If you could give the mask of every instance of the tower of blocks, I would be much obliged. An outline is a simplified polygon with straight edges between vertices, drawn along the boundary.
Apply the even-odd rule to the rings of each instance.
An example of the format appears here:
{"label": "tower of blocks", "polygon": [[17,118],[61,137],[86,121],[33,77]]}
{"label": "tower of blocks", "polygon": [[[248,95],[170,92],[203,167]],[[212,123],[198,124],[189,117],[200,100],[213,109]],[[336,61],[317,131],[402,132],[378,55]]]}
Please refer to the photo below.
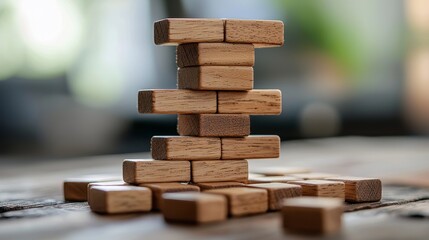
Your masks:
{"label": "tower of blocks", "polygon": [[[72,179],[64,182],[64,199],[74,201],[87,201],[94,212],[111,214],[160,210],[167,221],[202,223],[221,221],[228,218],[281,210],[285,228],[293,231],[334,232],[340,227],[343,202],[364,202],[379,201],[381,197],[381,183],[379,179],[369,178],[343,177],[332,174],[310,172],[306,169],[274,167],[262,169],[249,173],[247,159],[278,158],[280,154],[280,137],[273,135],[250,135],[250,115],[277,115],[281,113],[281,92],[277,90],[254,90],[253,67],[255,60],[254,48],[278,47],[284,44],[284,24],[280,21],[223,19],[164,19],[154,23],[155,45],[176,45],[176,57],[178,68],[177,89],[161,90],[141,90],[138,94],[138,111],[143,114],[178,114],[177,128],[178,136],[154,136],[151,140],[152,159],[126,159],[123,163],[123,179],[107,177]],[[306,218],[312,219],[310,228]]]}

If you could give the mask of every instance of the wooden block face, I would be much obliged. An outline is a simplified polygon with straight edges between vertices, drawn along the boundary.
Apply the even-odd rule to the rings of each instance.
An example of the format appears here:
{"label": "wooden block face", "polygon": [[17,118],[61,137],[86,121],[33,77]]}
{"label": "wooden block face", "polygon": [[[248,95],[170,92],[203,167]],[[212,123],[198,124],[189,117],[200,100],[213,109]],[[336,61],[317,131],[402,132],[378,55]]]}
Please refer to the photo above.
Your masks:
{"label": "wooden block face", "polygon": [[281,209],[283,202],[284,199],[289,198],[298,197],[302,195],[302,189],[300,185],[296,185],[284,183],[260,183],[258,184],[249,184],[246,186],[250,187],[263,189],[267,190],[268,194],[268,202],[269,210],[273,210],[273,211]]}
{"label": "wooden block face", "polygon": [[310,172],[308,173],[293,174],[289,175],[297,178],[300,178],[306,180],[321,180],[329,178],[339,176],[335,174],[325,173],[314,172]]}
{"label": "wooden block face", "polygon": [[182,44],[177,47],[176,52],[176,57],[177,65],[181,68],[185,67],[198,66],[254,66],[254,46],[251,44],[243,44],[221,43],[190,43],[188,44]]}
{"label": "wooden block face", "polygon": [[324,197],[339,198],[344,199],[345,195],[345,187],[344,183],[336,181],[318,180],[303,180],[299,181],[292,181],[287,183],[301,185],[302,189],[302,195],[305,196],[315,196]]}
{"label": "wooden block face", "polygon": [[252,90],[248,91],[218,91],[218,112],[223,114],[228,113],[237,113],[255,115],[277,115],[281,114],[282,109],[281,92],[278,90]]}
{"label": "wooden block face", "polygon": [[221,145],[220,138],[199,137],[177,136],[153,136],[151,142],[151,150],[153,158],[159,160],[201,160],[220,159],[221,155]]}
{"label": "wooden block face", "polygon": [[152,190],[152,195],[153,209],[156,210],[162,209],[162,196],[164,193],[177,192],[199,192],[200,190],[198,186],[190,185],[191,184],[177,183],[151,183],[147,184],[142,184],[141,186],[149,188]]}
{"label": "wooden block face", "polygon": [[89,183],[87,186],[87,201],[90,202],[90,194],[89,194],[91,187],[98,186],[131,186],[128,184],[121,180],[122,181],[115,181],[97,182]]}
{"label": "wooden block face", "polygon": [[222,159],[247,159],[270,158],[278,158],[280,154],[280,137],[273,135],[253,135],[245,137],[239,138],[222,138]]}
{"label": "wooden block face", "polygon": [[339,177],[335,177],[327,178],[326,180],[343,182],[345,185],[345,198],[347,202],[371,202],[380,201],[382,196],[382,184],[380,179],[373,178],[347,177],[341,176]]}
{"label": "wooden block face", "polygon": [[154,22],[154,40],[156,45],[177,45],[182,43],[209,42],[223,42],[224,38],[224,24],[222,19],[208,19],[172,18],[168,18]]}
{"label": "wooden block face", "polygon": [[284,25],[282,21],[268,20],[249,20],[227,19],[225,22],[225,41],[235,43],[253,43],[257,47],[276,47],[284,45]]}
{"label": "wooden block face", "polygon": [[186,182],[190,181],[191,174],[190,171],[190,161],[168,161],[146,160],[134,160],[128,159],[123,162],[123,180],[128,183],[135,184],[145,183],[162,182]]}
{"label": "wooden block face", "polygon": [[237,187],[242,187],[246,186],[242,183],[238,182],[234,182],[228,181],[230,182],[208,182],[196,183],[197,186],[200,187],[201,191],[212,189],[226,188]]}
{"label": "wooden block face", "polygon": [[246,182],[248,177],[248,162],[245,160],[215,160],[211,161],[191,161],[192,181],[196,183],[207,182],[232,181],[242,182]]}
{"label": "wooden block face", "polygon": [[266,212],[268,209],[268,195],[266,190],[253,188],[240,187],[238,188],[231,188],[217,189],[205,190],[206,193],[218,194],[226,196],[228,200],[229,215],[236,217]]}
{"label": "wooden block face", "polygon": [[287,176],[269,176],[255,177],[251,177],[249,176],[248,184],[249,183],[287,183],[293,181],[304,180],[295,177]]}
{"label": "wooden block face", "polygon": [[292,174],[308,173],[310,170],[306,168],[298,167],[283,167],[277,166],[275,167],[265,167],[252,170],[252,173],[261,174],[267,176],[284,176]]}
{"label": "wooden block face", "polygon": [[202,114],[198,115],[194,114],[178,114],[178,133],[183,136],[217,137],[237,137],[246,136],[250,134],[250,116],[241,114]]}
{"label": "wooden block face", "polygon": [[151,191],[147,188],[143,187],[131,186],[93,186],[90,190],[90,200],[89,204],[92,211],[102,213],[108,213],[110,214],[119,213],[144,212],[149,211],[152,207],[152,195]]}
{"label": "wooden block face", "polygon": [[224,196],[204,193],[196,192],[183,192],[179,193],[166,193],[162,195],[162,214],[167,221],[198,223],[204,223],[217,222],[226,220],[228,212],[227,201]]}
{"label": "wooden block face", "polygon": [[289,198],[284,201],[282,209],[283,227],[288,231],[296,233],[315,234],[331,234],[341,230],[341,221],[343,210],[342,201],[338,199],[332,198],[310,197],[300,197],[298,198]]}
{"label": "wooden block face", "polygon": [[178,73],[178,88],[181,89],[204,90],[249,90],[253,89],[253,67],[235,66],[200,66],[198,67],[193,67],[179,68]]}
{"label": "wooden block face", "polygon": [[103,175],[94,175],[92,176],[85,176],[74,178],[70,178],[65,180],[63,184],[63,189],[64,197],[65,201],[87,201],[87,199],[88,191],[87,193],[88,184],[98,182],[103,182],[121,180],[121,176]]}
{"label": "wooden block face", "polygon": [[168,90],[141,90],[138,94],[138,109],[139,113],[158,114],[176,114],[209,113],[216,113],[217,108],[216,95],[216,91],[203,91],[181,90],[172,89]]}

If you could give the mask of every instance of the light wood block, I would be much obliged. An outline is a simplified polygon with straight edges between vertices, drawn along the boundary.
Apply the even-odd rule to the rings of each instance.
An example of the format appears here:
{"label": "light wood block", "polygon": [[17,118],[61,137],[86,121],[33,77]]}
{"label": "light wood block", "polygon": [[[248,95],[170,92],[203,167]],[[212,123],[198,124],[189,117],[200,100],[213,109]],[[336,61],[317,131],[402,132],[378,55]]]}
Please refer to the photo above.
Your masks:
{"label": "light wood block", "polygon": [[177,192],[199,192],[200,190],[198,186],[188,184],[180,183],[151,183],[147,184],[143,184],[139,186],[141,186],[149,188],[152,190],[152,195],[153,201],[152,199],[153,204],[152,208],[153,210],[157,210],[162,209],[162,196],[164,193]]}
{"label": "light wood block", "polygon": [[236,113],[256,115],[277,115],[281,114],[282,108],[281,92],[278,90],[252,90],[248,91],[218,91],[218,112],[223,114],[228,113]]}
{"label": "light wood block", "polygon": [[198,42],[223,42],[224,38],[224,23],[222,19],[211,19],[177,18],[168,18],[154,22],[154,40],[156,45],[175,45],[183,43]]}
{"label": "light wood block", "polygon": [[183,136],[217,137],[237,137],[246,136],[250,134],[250,116],[241,114],[184,114],[186,115],[180,114],[178,117],[178,133]]}
{"label": "light wood block", "polygon": [[243,44],[221,43],[190,43],[188,44],[182,44],[177,47],[176,52],[176,57],[177,65],[181,68],[185,67],[198,66],[254,66],[254,46],[251,44]]}
{"label": "light wood block", "polygon": [[216,91],[201,91],[183,90],[171,89],[169,90],[141,90],[138,94],[138,109],[139,113],[156,114],[177,114],[216,113],[217,109]]}
{"label": "light wood block", "polygon": [[88,189],[88,184],[97,182],[101,182],[114,181],[121,180],[121,176],[103,175],[94,175],[92,176],[84,176],[73,178],[69,178],[65,180],[63,184],[63,192],[65,201],[87,201]]}
{"label": "light wood block", "polygon": [[87,201],[90,202],[90,194],[89,194],[91,187],[98,186],[131,186],[128,184],[121,180],[122,181],[113,181],[101,182],[97,182],[89,183],[87,186]]}
{"label": "light wood block", "polygon": [[289,198],[298,197],[302,195],[302,189],[300,185],[289,184],[285,183],[260,183],[258,184],[249,184],[247,185],[248,187],[259,188],[267,190],[268,194],[268,208],[273,211],[281,209],[283,202],[284,199]]}
{"label": "light wood block", "polygon": [[268,209],[268,194],[266,190],[262,189],[251,188],[243,187],[238,187],[234,188],[229,188],[217,189],[205,190],[206,193],[218,194],[226,196],[228,200],[228,207],[229,215],[236,217],[266,212]]}
{"label": "light wood block", "polygon": [[282,213],[283,226],[285,230],[295,233],[308,234],[332,234],[339,231],[341,229],[341,225],[343,210],[343,205],[341,199],[317,197],[300,197],[298,198],[289,198],[284,201],[281,213]]}
{"label": "light wood block", "polygon": [[201,191],[212,189],[226,188],[237,187],[242,187],[246,186],[242,183],[238,182],[225,181],[227,182],[209,182],[195,183],[199,188],[200,186]]}
{"label": "light wood block", "polygon": [[299,181],[292,181],[287,183],[301,185],[302,189],[302,192],[303,196],[313,196],[324,197],[339,198],[344,199],[345,197],[345,187],[344,183],[336,181],[318,180],[303,180]]}
{"label": "light wood block", "polygon": [[295,177],[287,176],[270,176],[254,177],[250,177],[249,175],[248,183],[270,183],[274,182],[279,183],[287,183],[293,181],[304,180]]}
{"label": "light wood block", "polygon": [[180,222],[199,223],[197,224],[216,222],[226,220],[228,213],[227,201],[224,196],[197,192],[183,192],[179,193],[166,193],[162,195],[162,213],[166,221]]}
{"label": "light wood block", "polygon": [[242,182],[246,182],[248,178],[248,162],[245,160],[213,160],[211,161],[192,161],[191,164],[192,177],[192,181],[196,183],[207,182],[232,181]]}
{"label": "light wood block", "polygon": [[278,158],[280,154],[280,137],[273,135],[252,135],[247,137],[237,138],[221,138],[222,144],[222,159],[247,159],[270,158]]}
{"label": "light wood block", "polygon": [[225,41],[233,43],[251,43],[255,45],[255,47],[276,47],[284,45],[284,25],[282,21],[268,20],[249,20],[229,19],[225,19]]}
{"label": "light wood block", "polygon": [[189,182],[191,178],[190,167],[190,161],[169,161],[147,160],[134,160],[128,159],[123,162],[123,180],[128,183],[135,184],[145,183],[164,182]]}
{"label": "light wood block", "polygon": [[283,176],[293,174],[307,173],[311,171],[310,170],[306,168],[298,167],[285,167],[277,166],[274,166],[270,167],[265,167],[254,169],[253,168],[252,173],[259,174],[267,176]]}
{"label": "light wood block", "polygon": [[191,67],[179,68],[178,73],[178,88],[181,89],[204,90],[249,90],[253,89],[253,67],[235,66],[200,66],[198,67]]}
{"label": "light wood block", "polygon": [[220,138],[199,137],[177,136],[154,136],[151,140],[151,150],[153,158],[159,160],[200,160],[221,159],[221,143]]}
{"label": "light wood block", "polygon": [[92,186],[89,193],[90,197],[89,205],[92,211],[100,213],[107,213],[112,214],[117,213],[121,213],[144,212],[149,211],[152,207],[152,194],[150,189],[144,187],[130,186]]}
{"label": "light wood block", "polygon": [[329,178],[339,176],[335,174],[325,173],[314,172],[310,172],[308,173],[293,174],[289,175],[297,178],[300,178],[306,180],[321,180]]}
{"label": "light wood block", "polygon": [[335,177],[327,178],[326,180],[343,182],[345,185],[345,198],[347,202],[371,202],[380,201],[382,196],[382,184],[380,179],[373,178],[369,178],[344,176]]}

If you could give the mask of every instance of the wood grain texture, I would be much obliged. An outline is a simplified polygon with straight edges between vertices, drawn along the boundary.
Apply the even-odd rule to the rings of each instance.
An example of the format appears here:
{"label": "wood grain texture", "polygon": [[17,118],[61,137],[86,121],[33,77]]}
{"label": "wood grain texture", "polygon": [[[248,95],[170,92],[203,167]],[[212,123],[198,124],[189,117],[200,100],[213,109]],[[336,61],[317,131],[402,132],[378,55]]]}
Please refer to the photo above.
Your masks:
{"label": "wood grain texture", "polygon": [[90,196],[89,192],[92,187],[97,186],[130,186],[129,184],[121,180],[122,181],[115,181],[97,182],[89,183],[87,186],[87,201],[90,202]]}
{"label": "wood grain texture", "polygon": [[156,45],[175,45],[183,43],[198,42],[223,42],[224,38],[224,23],[222,19],[213,19],[181,18],[168,18],[154,22],[154,41]]}
{"label": "wood grain texture", "polygon": [[214,137],[239,137],[246,136],[250,134],[250,116],[242,114],[178,114],[178,123],[177,128],[179,135],[186,136]]}
{"label": "wood grain texture", "polygon": [[151,150],[153,158],[159,160],[201,160],[220,159],[221,155],[221,143],[220,138],[208,137],[200,137],[178,136],[154,136],[151,140]]}
{"label": "wood grain texture", "polygon": [[191,67],[179,68],[178,73],[178,83],[177,85],[179,89],[206,90],[249,90],[253,89],[253,67],[237,66],[200,66],[196,67]]}
{"label": "wood grain texture", "polygon": [[343,205],[341,200],[333,198],[309,197],[300,197],[298,198],[290,198],[285,200],[281,211],[284,229],[290,232],[305,234],[332,234],[339,231],[341,229],[342,221]]}
{"label": "wood grain texture", "polygon": [[271,158],[278,158],[280,155],[280,137],[273,135],[251,135],[246,137],[238,138],[221,138],[222,146],[222,159],[248,159]]}
{"label": "wood grain texture", "polygon": [[227,197],[228,203],[229,215],[236,217],[266,212],[268,209],[268,195],[266,190],[262,189],[251,188],[243,187],[237,187],[235,188],[213,189],[204,191],[207,193],[215,194],[219,194]]}
{"label": "wood grain texture", "polygon": [[345,187],[344,183],[336,181],[318,180],[302,180],[298,181],[292,181],[287,183],[300,185],[302,188],[302,192],[303,196],[313,196],[324,197],[339,198],[344,199],[345,197]]}
{"label": "wood grain texture", "polygon": [[225,41],[233,43],[251,43],[255,45],[255,47],[278,47],[284,45],[284,25],[282,21],[268,20],[249,20],[229,19],[225,19]]}
{"label": "wood grain texture", "polygon": [[203,91],[181,90],[172,89],[168,90],[141,90],[138,94],[138,109],[139,113],[156,114],[181,114],[204,113],[216,113],[217,109],[216,95],[216,91]]}
{"label": "wood grain texture", "polygon": [[135,184],[143,183],[166,182],[186,182],[190,181],[191,177],[190,168],[190,161],[169,161],[147,160],[140,160],[128,159],[123,161],[123,180],[128,183]]}
{"label": "wood grain texture", "polygon": [[249,175],[248,183],[273,183],[271,182],[278,183],[287,183],[293,181],[302,180],[304,180],[299,178],[288,176],[270,176],[254,177],[250,177]]}
{"label": "wood grain texture", "polygon": [[327,173],[315,172],[311,172],[307,173],[291,174],[290,176],[303,179],[306,180],[321,180],[329,178],[339,176],[336,174]]}
{"label": "wood grain texture", "polygon": [[221,43],[190,43],[188,44],[182,44],[177,47],[176,52],[176,59],[177,65],[181,68],[185,67],[198,66],[254,66],[254,46],[251,44],[243,44]]}
{"label": "wood grain texture", "polygon": [[342,181],[345,185],[345,198],[347,202],[371,202],[380,201],[382,194],[382,184],[380,179],[374,178],[351,177],[349,176],[341,176],[337,177],[332,177],[325,179],[332,181]]}
{"label": "wood grain texture", "polygon": [[267,176],[284,176],[292,174],[308,173],[310,170],[306,168],[300,167],[290,167],[274,166],[270,166],[268,167],[261,167],[256,169],[252,169],[252,173],[259,174]]}
{"label": "wood grain texture", "polygon": [[209,182],[195,183],[199,188],[200,186],[201,191],[212,189],[225,188],[238,187],[242,187],[246,186],[242,183],[238,182],[227,181],[223,181],[225,182]]}
{"label": "wood grain texture", "polygon": [[88,189],[88,184],[98,182],[114,181],[122,179],[120,176],[110,175],[93,175],[91,176],[84,176],[73,178],[69,178],[65,180],[63,184],[63,193],[65,201],[87,201]]}
{"label": "wood grain texture", "polygon": [[192,161],[191,164],[192,177],[192,181],[196,183],[207,182],[234,181],[241,182],[246,182],[248,178],[248,162],[245,160],[213,160],[211,161]]}
{"label": "wood grain texture", "polygon": [[90,197],[89,205],[92,211],[100,213],[106,213],[110,214],[121,213],[144,212],[150,211],[152,207],[152,194],[150,189],[144,187],[130,186],[95,186],[91,188],[89,193]]}
{"label": "wood grain texture", "polygon": [[267,190],[268,194],[268,208],[273,211],[280,210],[282,206],[283,202],[284,199],[289,198],[298,197],[302,195],[302,189],[300,185],[289,184],[285,183],[261,183],[257,184],[249,184],[245,186],[249,187],[258,188]]}
{"label": "wood grain texture", "polygon": [[154,210],[158,210],[162,209],[162,196],[164,193],[177,192],[199,192],[200,190],[198,186],[188,184],[180,183],[152,183],[148,184],[143,184],[139,186],[141,186],[149,188],[152,190],[152,209]]}
{"label": "wood grain texture", "polygon": [[238,113],[256,115],[277,115],[281,114],[282,110],[282,101],[281,92],[278,90],[252,90],[248,91],[218,91],[218,113]]}
{"label": "wood grain texture", "polygon": [[202,224],[203,223],[209,223],[222,221],[227,219],[228,211],[227,202],[226,197],[219,195],[197,192],[182,192],[180,193],[166,193],[162,195],[162,213],[165,219],[169,222],[185,222]]}

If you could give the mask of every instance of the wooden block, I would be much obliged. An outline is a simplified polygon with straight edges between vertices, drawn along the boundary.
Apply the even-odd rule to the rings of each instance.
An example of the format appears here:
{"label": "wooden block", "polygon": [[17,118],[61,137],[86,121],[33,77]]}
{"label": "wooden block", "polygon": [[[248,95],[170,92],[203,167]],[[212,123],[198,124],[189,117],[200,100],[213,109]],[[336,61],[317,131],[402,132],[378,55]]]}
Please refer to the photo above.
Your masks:
{"label": "wooden block", "polygon": [[288,167],[274,166],[272,167],[267,167],[259,168],[252,170],[252,173],[265,175],[266,176],[283,176],[293,174],[307,173],[311,171],[310,170],[306,168],[298,167]]}
{"label": "wooden block", "polygon": [[247,137],[237,138],[221,138],[222,144],[222,159],[247,159],[270,158],[278,158],[280,154],[280,137],[273,135],[252,135]]}
{"label": "wooden block", "polygon": [[108,214],[119,213],[144,212],[149,211],[152,207],[152,194],[150,189],[144,187],[130,186],[92,186],[89,193],[90,197],[90,201],[89,204],[92,211],[100,213],[110,213]]}
{"label": "wooden block", "polygon": [[281,92],[278,90],[252,90],[248,91],[218,91],[218,113],[238,113],[256,115],[277,115],[281,114],[282,108]]}
{"label": "wooden block", "polygon": [[246,186],[244,184],[239,182],[234,182],[229,181],[225,182],[209,182],[195,183],[199,188],[200,186],[201,191],[212,189],[225,188],[238,187],[242,187]]}
{"label": "wooden block", "polygon": [[301,185],[302,189],[302,192],[303,196],[312,196],[325,197],[340,198],[344,199],[345,195],[345,187],[344,183],[336,181],[318,180],[303,180],[299,181],[292,181],[287,183]]}
{"label": "wooden block", "polygon": [[192,181],[196,183],[207,182],[232,181],[246,182],[248,178],[248,162],[245,160],[215,160],[211,161],[191,161]]}
{"label": "wooden block", "polygon": [[224,23],[222,19],[201,19],[179,18],[168,18],[154,22],[154,40],[156,45],[175,45],[183,43],[200,42],[223,42],[224,38]]}
{"label": "wooden block", "polygon": [[345,185],[345,198],[347,202],[371,202],[380,201],[382,196],[382,184],[380,179],[372,178],[354,177],[350,177],[341,176],[337,177],[332,177],[325,179],[332,181],[342,181]]}
{"label": "wooden block", "polygon": [[216,113],[217,109],[216,95],[216,91],[203,91],[181,90],[172,89],[168,90],[141,90],[138,94],[138,109],[139,113],[170,114],[181,114],[204,113]]}
{"label": "wooden block", "polygon": [[220,159],[221,155],[221,143],[220,138],[199,137],[177,136],[154,136],[151,140],[151,150],[153,158],[159,160],[201,160]]}
{"label": "wooden block", "polygon": [[183,136],[217,137],[237,137],[246,136],[250,134],[250,116],[241,114],[193,114],[187,115],[178,114],[178,133]]}
{"label": "wooden block", "polygon": [[178,73],[178,88],[181,89],[206,90],[249,90],[253,89],[253,67],[235,66],[200,66],[198,67],[191,67],[179,68]]}
{"label": "wooden block", "polygon": [[226,220],[228,214],[227,201],[224,196],[197,192],[183,192],[179,193],[166,193],[162,195],[162,213],[166,221],[180,222],[199,223],[197,224],[216,222]]}
{"label": "wooden block", "polygon": [[190,43],[188,44],[182,44],[177,47],[176,52],[176,58],[177,64],[180,68],[194,66],[250,66],[250,67],[254,65],[254,46],[251,44],[243,44],[221,43]]}
{"label": "wooden block", "polygon": [[285,200],[281,212],[282,214],[283,226],[285,230],[295,233],[308,234],[332,234],[339,231],[341,228],[341,221],[343,210],[342,200],[332,198],[310,197],[300,197],[298,198],[290,198]]}
{"label": "wooden block", "polygon": [[339,176],[335,174],[326,173],[312,172],[308,173],[293,174],[289,175],[297,178],[300,178],[306,180],[322,180],[324,179]]}
{"label": "wooden block", "polygon": [[135,184],[145,183],[164,182],[189,182],[191,177],[190,168],[190,161],[168,161],[146,160],[134,160],[128,159],[123,162],[123,180],[128,183]]}
{"label": "wooden block", "polygon": [[248,183],[270,183],[274,182],[279,183],[287,183],[293,181],[304,180],[295,177],[287,176],[270,176],[254,177],[250,177],[249,175]]}
{"label": "wooden block", "polygon": [[87,201],[87,199],[88,191],[87,193],[88,184],[97,182],[101,182],[121,180],[121,176],[103,175],[95,175],[91,176],[83,176],[75,178],[70,178],[65,180],[63,184],[63,192],[65,201]]}
{"label": "wooden block", "polygon": [[284,45],[284,25],[282,21],[268,20],[249,20],[229,19],[225,19],[225,41],[233,43],[253,43],[257,47],[276,47]]}
{"label": "wooden block", "polygon": [[162,209],[162,196],[164,193],[175,192],[199,192],[200,190],[198,186],[190,185],[191,184],[177,183],[152,183],[148,184],[144,184],[140,185],[151,189],[152,191],[152,196],[153,200],[152,201],[153,205],[151,209],[156,210]]}
{"label": "wooden block", "polygon": [[262,189],[251,188],[243,187],[238,187],[234,188],[229,188],[217,189],[205,190],[206,193],[218,194],[226,196],[228,201],[228,207],[229,215],[236,217],[266,212],[268,209],[268,195],[266,190]]}
{"label": "wooden block", "polygon": [[257,184],[249,184],[247,185],[248,187],[259,188],[267,190],[268,194],[268,205],[269,210],[280,210],[284,199],[289,198],[298,197],[302,195],[302,189],[300,185],[296,185],[284,183],[261,183]]}
{"label": "wooden block", "polygon": [[98,186],[129,186],[129,184],[121,180],[122,181],[113,181],[101,182],[97,182],[89,183],[87,186],[87,201],[90,202],[90,194],[89,194],[91,187]]}

